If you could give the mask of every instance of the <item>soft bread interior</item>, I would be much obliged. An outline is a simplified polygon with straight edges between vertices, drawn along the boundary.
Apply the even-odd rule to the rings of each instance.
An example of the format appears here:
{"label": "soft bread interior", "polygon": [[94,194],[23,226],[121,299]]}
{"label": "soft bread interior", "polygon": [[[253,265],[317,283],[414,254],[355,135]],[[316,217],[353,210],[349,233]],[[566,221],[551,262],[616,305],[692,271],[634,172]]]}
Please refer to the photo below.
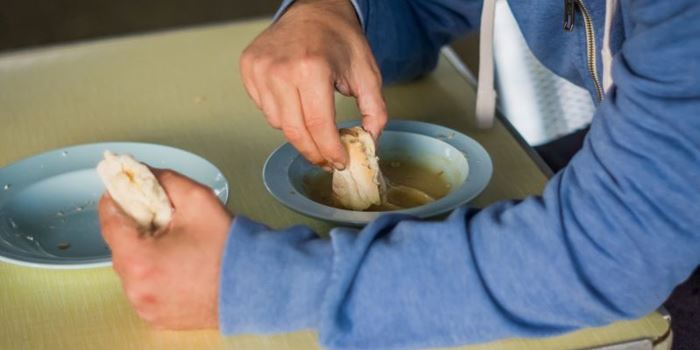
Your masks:
{"label": "soft bread interior", "polygon": [[384,201],[385,181],[378,164],[378,159],[374,140],[370,134],[360,127],[355,127],[340,130],[341,141],[347,150],[349,158],[345,170],[334,170],[332,181],[332,187],[334,196],[339,203],[347,209],[356,210],[364,210],[373,205],[379,205]]}
{"label": "soft bread interior", "polygon": [[105,151],[103,160],[97,165],[97,171],[113,200],[144,229],[150,231],[156,231],[168,225],[172,216],[172,207],[166,193],[148,167],[128,155],[116,155],[109,151]]}

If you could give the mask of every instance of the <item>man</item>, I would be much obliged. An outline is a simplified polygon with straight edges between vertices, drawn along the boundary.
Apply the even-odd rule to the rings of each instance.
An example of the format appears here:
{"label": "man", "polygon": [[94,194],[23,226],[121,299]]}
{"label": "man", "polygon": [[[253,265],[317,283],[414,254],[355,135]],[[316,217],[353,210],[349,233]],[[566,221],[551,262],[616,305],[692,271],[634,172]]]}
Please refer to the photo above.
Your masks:
{"label": "man", "polygon": [[[160,328],[220,327],[224,335],[245,332],[281,332],[307,328],[318,330],[321,344],[330,348],[400,348],[444,346],[487,341],[505,337],[540,337],[644,315],[654,310],[700,262],[700,20],[700,2],[693,0],[661,1],[644,0],[607,3],[602,0],[570,1],[514,1],[510,5],[532,50],[550,70],[588,89],[599,105],[584,145],[568,166],[551,179],[542,196],[497,203],[480,211],[461,207],[443,222],[418,221],[401,215],[385,215],[361,230],[335,228],[329,240],[322,240],[304,226],[275,231],[240,216],[231,217],[207,188],[166,170],[157,174],[174,204],[175,213],[169,230],[156,238],[139,236],[134,224],[105,196],[99,207],[104,236],[113,250],[114,267],[121,277],[127,295],[141,317]],[[380,91],[382,77],[387,81],[410,80],[434,67],[440,47],[459,33],[474,29],[479,22],[481,1],[455,0],[300,0],[285,4],[277,20],[252,43],[241,59],[241,71],[250,96],[264,113],[271,126],[282,129],[288,140],[309,160],[327,168],[343,168],[346,158],[334,128],[333,90],[356,97],[366,129],[378,137],[387,119]],[[586,45],[604,42],[610,53],[612,68],[602,67],[601,46],[595,46],[592,68]],[[562,30],[562,13],[566,18],[571,31]]]}

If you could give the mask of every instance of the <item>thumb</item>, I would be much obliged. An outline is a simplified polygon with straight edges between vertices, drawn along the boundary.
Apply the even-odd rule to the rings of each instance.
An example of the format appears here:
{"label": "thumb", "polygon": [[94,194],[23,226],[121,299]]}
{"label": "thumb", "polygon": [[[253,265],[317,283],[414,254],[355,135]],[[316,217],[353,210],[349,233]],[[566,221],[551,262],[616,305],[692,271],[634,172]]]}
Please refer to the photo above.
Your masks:
{"label": "thumb", "polygon": [[175,210],[192,207],[193,204],[191,200],[193,194],[198,193],[203,193],[210,196],[215,197],[213,191],[208,187],[189,178],[188,177],[170,169],[165,169],[151,168],[151,170],[156,177],[158,181],[165,191]]}
{"label": "thumb", "polygon": [[100,224],[103,237],[113,252],[127,252],[132,251],[143,245],[141,235],[137,223],[123,211],[107,192],[102,197],[99,203],[98,210]]}
{"label": "thumb", "polygon": [[354,80],[356,84],[352,90],[355,94],[359,110],[362,115],[362,126],[367,131],[376,139],[379,137],[387,122],[388,118],[386,107],[381,90],[382,85],[381,76],[375,65],[369,64],[367,68],[358,70]]}

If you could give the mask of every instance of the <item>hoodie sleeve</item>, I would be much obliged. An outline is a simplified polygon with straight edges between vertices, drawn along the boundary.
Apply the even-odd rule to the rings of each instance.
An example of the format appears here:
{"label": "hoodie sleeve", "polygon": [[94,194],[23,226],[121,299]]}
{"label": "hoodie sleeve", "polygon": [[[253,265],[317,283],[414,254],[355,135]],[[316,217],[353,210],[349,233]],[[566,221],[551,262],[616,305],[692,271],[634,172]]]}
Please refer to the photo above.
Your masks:
{"label": "hoodie sleeve", "polygon": [[457,210],[445,221],[420,221],[397,215],[383,216],[360,231],[341,228],[333,229],[330,240],[321,240],[303,226],[277,232],[237,217],[226,250],[222,269],[220,314],[223,333],[287,331],[304,328],[317,329],[321,343],[331,349],[438,347],[489,341],[506,337],[540,337],[642,316],[652,311],[664,301],[675,286],[687,278],[700,261],[700,20],[700,3],[694,0],[672,1],[642,0],[626,3],[627,39],[612,63],[615,85],[599,108],[583,147],[568,166],[550,181],[541,197],[497,203],[478,212],[464,208]]}
{"label": "hoodie sleeve", "polygon": [[[381,71],[384,81],[388,83],[414,79],[430,71],[436,66],[441,48],[459,36],[479,27],[482,1],[478,0],[350,0],[354,7]],[[278,19],[295,0],[285,0],[274,17]]]}

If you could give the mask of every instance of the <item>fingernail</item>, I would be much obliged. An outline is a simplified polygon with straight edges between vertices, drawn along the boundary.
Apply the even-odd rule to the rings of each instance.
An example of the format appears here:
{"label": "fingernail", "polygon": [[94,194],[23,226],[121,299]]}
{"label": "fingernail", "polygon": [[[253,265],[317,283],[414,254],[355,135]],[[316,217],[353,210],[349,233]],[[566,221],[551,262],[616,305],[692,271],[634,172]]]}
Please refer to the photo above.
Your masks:
{"label": "fingernail", "polygon": [[327,172],[332,172],[333,170],[333,168],[329,167],[331,166],[325,165],[321,167],[323,168],[322,169]]}
{"label": "fingernail", "polygon": [[339,162],[334,162],[334,168],[338,170],[343,170],[345,169],[345,165]]}

